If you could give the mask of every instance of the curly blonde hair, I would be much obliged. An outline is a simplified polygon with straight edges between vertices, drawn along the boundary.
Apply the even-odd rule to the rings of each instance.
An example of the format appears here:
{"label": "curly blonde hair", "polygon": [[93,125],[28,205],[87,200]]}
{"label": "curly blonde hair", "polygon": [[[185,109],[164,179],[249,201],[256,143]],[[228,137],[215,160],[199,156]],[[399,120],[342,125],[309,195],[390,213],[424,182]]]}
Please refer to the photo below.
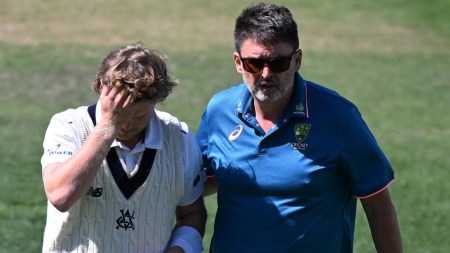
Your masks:
{"label": "curly blonde hair", "polygon": [[150,100],[156,103],[164,101],[171,92],[173,87],[178,85],[178,81],[171,80],[166,67],[165,59],[158,51],[145,48],[142,43],[137,43],[124,46],[111,52],[104,58],[99,67],[92,83],[92,89],[99,95],[101,91],[101,83],[111,86],[115,86],[127,89],[133,97],[133,101],[144,100]]}

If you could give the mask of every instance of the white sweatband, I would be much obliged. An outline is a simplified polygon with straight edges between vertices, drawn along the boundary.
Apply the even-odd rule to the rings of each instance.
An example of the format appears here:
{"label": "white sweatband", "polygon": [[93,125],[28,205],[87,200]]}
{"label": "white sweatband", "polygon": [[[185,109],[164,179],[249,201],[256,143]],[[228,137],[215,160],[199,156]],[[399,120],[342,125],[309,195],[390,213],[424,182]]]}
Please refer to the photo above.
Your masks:
{"label": "white sweatband", "polygon": [[189,226],[182,226],[180,227],[179,227],[173,232],[170,247],[177,246],[181,247],[187,253],[199,253],[203,251],[202,238],[199,232],[195,229]]}

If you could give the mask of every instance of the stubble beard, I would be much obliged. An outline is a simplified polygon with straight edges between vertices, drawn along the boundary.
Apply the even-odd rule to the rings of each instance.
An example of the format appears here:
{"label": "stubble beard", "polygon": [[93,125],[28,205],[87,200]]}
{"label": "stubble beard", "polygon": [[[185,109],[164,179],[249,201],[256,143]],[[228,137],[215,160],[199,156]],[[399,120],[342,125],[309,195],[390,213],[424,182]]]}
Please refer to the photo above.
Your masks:
{"label": "stubble beard", "polygon": [[[261,79],[256,82],[256,83],[252,88],[249,84],[249,80],[244,76],[244,81],[249,89],[253,97],[257,100],[262,103],[268,103],[276,101],[282,97],[283,93],[282,87],[279,84],[276,80],[272,77],[268,79]],[[261,86],[261,82],[266,82],[271,84],[275,84],[275,86],[271,87],[266,90]]]}
{"label": "stubble beard", "polygon": [[258,87],[254,87],[256,88],[252,90],[253,97],[259,101],[263,103],[269,103],[277,100],[281,97],[281,93],[278,87],[276,88],[272,88],[273,92],[265,92],[259,88]]}

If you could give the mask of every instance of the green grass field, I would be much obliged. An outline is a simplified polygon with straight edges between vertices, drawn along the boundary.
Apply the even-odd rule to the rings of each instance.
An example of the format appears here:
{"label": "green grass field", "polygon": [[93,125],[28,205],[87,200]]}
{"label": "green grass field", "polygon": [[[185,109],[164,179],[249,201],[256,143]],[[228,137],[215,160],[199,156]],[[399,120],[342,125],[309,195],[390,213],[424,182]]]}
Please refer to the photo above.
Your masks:
{"label": "green grass field", "polygon": [[[235,16],[251,1],[212,1],[202,0],[161,2],[156,0],[120,1],[88,1],[0,0],[0,170],[0,252],[40,252],[46,209],[46,200],[42,185],[40,161],[44,131],[52,115],[67,108],[94,103],[97,98],[90,90],[90,83],[100,61],[111,50],[121,45],[141,41],[150,47],[163,51],[170,58],[169,69],[181,84],[160,108],[176,115],[196,130],[206,103],[215,92],[241,81],[241,77],[235,72],[232,60],[233,45],[232,34]],[[450,117],[448,113],[450,106],[450,0],[419,1],[415,0],[376,1],[358,0],[338,1],[286,0],[273,2],[284,4],[291,9],[298,22],[304,57],[301,72],[304,78],[320,83],[334,89],[358,105],[363,115],[394,167],[397,179],[390,189],[398,212],[405,252],[430,253],[450,252],[448,237],[450,225]],[[364,214],[359,207],[355,238],[355,252],[375,252]],[[206,199],[209,215],[205,247],[209,248],[215,209],[215,200],[213,196]]]}

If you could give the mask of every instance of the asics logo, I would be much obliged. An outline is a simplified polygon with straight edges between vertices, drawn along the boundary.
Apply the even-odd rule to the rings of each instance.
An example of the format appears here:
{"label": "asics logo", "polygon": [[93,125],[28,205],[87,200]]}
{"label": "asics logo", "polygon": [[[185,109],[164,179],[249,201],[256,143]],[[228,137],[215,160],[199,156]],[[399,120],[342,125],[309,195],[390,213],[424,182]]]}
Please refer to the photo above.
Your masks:
{"label": "asics logo", "polygon": [[235,128],[235,130],[231,132],[228,138],[229,141],[233,141],[237,139],[241,134],[243,130],[243,126],[241,125],[237,125]]}

